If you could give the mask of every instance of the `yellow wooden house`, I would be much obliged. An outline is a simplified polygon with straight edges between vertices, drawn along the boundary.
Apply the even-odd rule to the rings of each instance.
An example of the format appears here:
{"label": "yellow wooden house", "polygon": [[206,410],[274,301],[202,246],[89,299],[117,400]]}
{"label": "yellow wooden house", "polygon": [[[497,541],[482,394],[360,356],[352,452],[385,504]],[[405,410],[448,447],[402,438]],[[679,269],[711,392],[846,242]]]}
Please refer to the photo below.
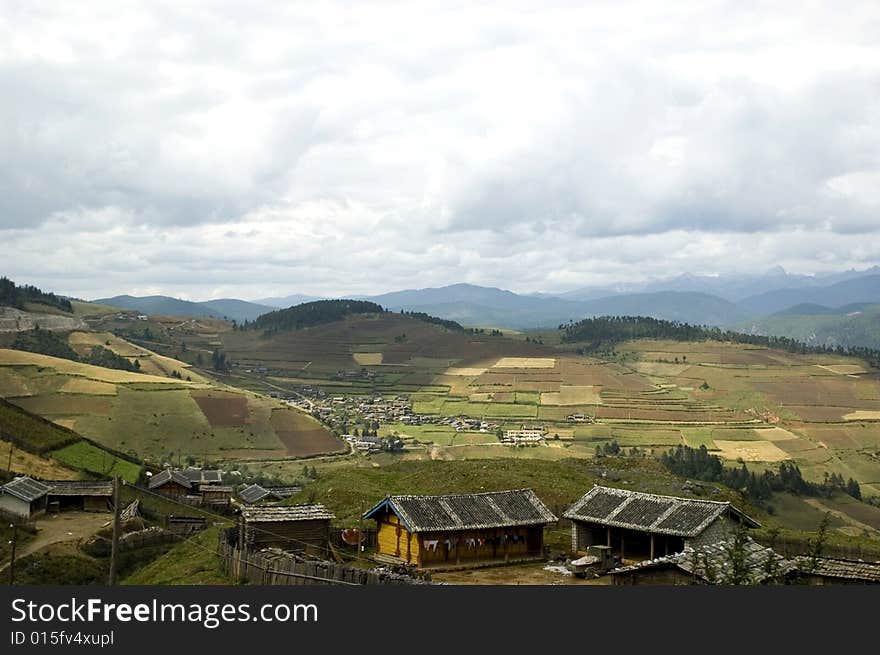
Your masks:
{"label": "yellow wooden house", "polygon": [[386,497],[362,516],[377,522],[377,543],[376,558],[381,561],[410,564],[423,568],[479,566],[492,563],[524,561],[543,557],[543,533],[545,525],[558,520],[530,488],[497,492],[435,496],[396,495]]}

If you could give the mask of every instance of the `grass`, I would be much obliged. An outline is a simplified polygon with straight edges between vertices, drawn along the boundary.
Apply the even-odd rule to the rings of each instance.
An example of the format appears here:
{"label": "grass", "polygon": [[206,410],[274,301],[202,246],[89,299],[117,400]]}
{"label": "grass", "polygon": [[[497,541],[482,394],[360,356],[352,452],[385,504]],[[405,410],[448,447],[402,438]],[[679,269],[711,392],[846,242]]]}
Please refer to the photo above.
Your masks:
{"label": "grass", "polygon": [[86,441],[81,441],[51,453],[52,457],[63,464],[72,468],[107,477],[118,475],[123,479],[133,483],[138,479],[141,470],[141,466],[118,457]]}
{"label": "grass", "polygon": [[81,439],[80,435],[70,430],[57,425],[43,418],[30,413],[0,398],[0,434],[18,443],[22,447],[36,453],[42,453],[77,441]]}
{"label": "grass", "polygon": [[172,547],[169,551],[122,580],[123,585],[228,585],[236,582],[226,576],[221,567],[221,561],[216,552],[219,535],[218,527],[211,527]]}

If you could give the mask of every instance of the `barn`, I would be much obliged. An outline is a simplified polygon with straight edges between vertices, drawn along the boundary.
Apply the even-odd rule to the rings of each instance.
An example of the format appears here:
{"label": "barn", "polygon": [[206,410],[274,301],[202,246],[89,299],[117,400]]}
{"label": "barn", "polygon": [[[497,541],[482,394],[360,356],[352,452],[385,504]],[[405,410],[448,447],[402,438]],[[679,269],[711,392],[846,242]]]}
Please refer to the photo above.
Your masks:
{"label": "barn", "polygon": [[97,512],[109,511],[112,506],[113,483],[109,481],[66,481],[47,481],[51,488],[48,494],[48,502],[50,510],[55,511],[75,510]]}
{"label": "barn", "polygon": [[572,522],[572,551],[578,553],[593,545],[608,545],[622,562],[625,558],[641,560],[682,552],[687,545],[695,546],[716,543],[729,538],[740,524],[750,528],[761,527],[758,523],[728,502],[674,497],[613,488],[596,485],[563,514]]}
{"label": "barn", "polygon": [[330,525],[335,516],[320,504],[282,506],[261,506],[245,507],[240,510],[239,525],[239,547],[243,549],[258,550],[264,548],[275,547],[290,551],[301,551],[307,554],[326,557],[329,551]]}
{"label": "barn", "polygon": [[40,514],[45,513],[47,508],[48,494],[51,488],[49,485],[26,476],[16,478],[0,487],[0,511],[20,519],[29,520]]}
{"label": "barn", "polygon": [[420,568],[471,566],[536,559],[543,556],[543,533],[545,525],[558,520],[530,488],[496,492],[437,496],[389,495],[362,516],[367,519],[374,519],[377,524],[376,560],[414,565]]}

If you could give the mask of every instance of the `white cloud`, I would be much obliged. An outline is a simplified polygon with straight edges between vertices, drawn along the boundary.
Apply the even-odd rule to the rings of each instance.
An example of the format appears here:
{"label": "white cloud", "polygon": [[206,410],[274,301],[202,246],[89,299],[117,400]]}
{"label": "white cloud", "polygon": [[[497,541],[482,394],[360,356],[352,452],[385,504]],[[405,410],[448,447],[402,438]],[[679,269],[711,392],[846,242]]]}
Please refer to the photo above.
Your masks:
{"label": "white cloud", "polygon": [[0,251],[5,274],[85,297],[143,289],[196,297],[301,292],[354,294],[464,281],[528,290],[552,290],[679,273],[764,269],[779,263],[799,272],[880,263],[877,182],[880,158],[880,6],[855,2],[845,11],[821,5],[762,7],[725,3],[560,3],[555,6],[450,3],[327,4],[91,3],[9,2],[0,9]]}

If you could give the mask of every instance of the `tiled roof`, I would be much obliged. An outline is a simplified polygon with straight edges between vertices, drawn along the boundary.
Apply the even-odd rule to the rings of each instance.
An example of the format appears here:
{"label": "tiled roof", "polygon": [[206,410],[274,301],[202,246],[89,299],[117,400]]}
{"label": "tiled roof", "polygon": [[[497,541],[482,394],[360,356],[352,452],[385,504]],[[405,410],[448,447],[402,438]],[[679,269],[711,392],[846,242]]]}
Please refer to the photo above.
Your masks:
{"label": "tiled roof", "polygon": [[287,498],[296,494],[303,489],[299,486],[279,486],[275,487],[265,487],[269,494],[281,499]]}
{"label": "tiled roof", "polygon": [[179,471],[170,469],[166,469],[151,477],[148,485],[151,490],[172,481],[175,482],[188,489],[192,487],[192,484],[188,477]]}
{"label": "tiled roof", "polygon": [[[688,545],[681,553],[645,561],[629,566],[617,568],[609,572],[613,575],[627,574],[661,567],[675,567],[689,574],[694,575],[704,582],[724,584],[729,580],[733,566],[731,559],[732,539],[709,544],[700,545],[695,548]],[[771,549],[760,545],[748,536],[743,547],[748,580],[752,584],[759,584],[773,577],[782,577],[796,568],[795,562],[786,559]]]}
{"label": "tiled roof", "polygon": [[1,487],[3,493],[7,493],[25,502],[29,503],[46,495],[50,491],[50,486],[26,476],[16,478]]}
{"label": "tiled roof", "polygon": [[880,562],[867,562],[859,560],[853,560],[821,557],[812,562],[810,557],[805,556],[796,558],[798,570],[805,573],[824,577],[858,581],[880,583]]}
{"label": "tiled roof", "polygon": [[259,506],[242,508],[241,515],[246,523],[261,522],[281,522],[325,519],[330,520],[336,517],[321,504],[306,504],[302,505],[278,506]]}
{"label": "tiled roof", "polygon": [[697,536],[718,517],[727,512],[735,514],[749,527],[759,527],[758,523],[727,502],[680,498],[606,487],[596,485],[564,513],[564,518],[616,527],[686,537]]}
{"label": "tiled roof", "polygon": [[192,482],[204,484],[218,484],[222,482],[222,471],[218,470],[209,470],[190,467],[180,472]]}
{"label": "tiled roof", "polygon": [[49,481],[45,484],[52,486],[48,494],[52,496],[105,496],[110,497],[113,493],[113,483],[109,481]]}
{"label": "tiled roof", "polygon": [[243,501],[250,504],[258,502],[269,495],[269,491],[258,484],[253,484],[246,487],[239,492],[238,495]]}
{"label": "tiled roof", "polygon": [[369,519],[386,506],[397,515],[410,532],[422,532],[495,528],[528,525],[541,525],[558,520],[530,489],[472,494],[462,494],[438,496],[417,496],[409,495],[389,496],[363,515]]}

